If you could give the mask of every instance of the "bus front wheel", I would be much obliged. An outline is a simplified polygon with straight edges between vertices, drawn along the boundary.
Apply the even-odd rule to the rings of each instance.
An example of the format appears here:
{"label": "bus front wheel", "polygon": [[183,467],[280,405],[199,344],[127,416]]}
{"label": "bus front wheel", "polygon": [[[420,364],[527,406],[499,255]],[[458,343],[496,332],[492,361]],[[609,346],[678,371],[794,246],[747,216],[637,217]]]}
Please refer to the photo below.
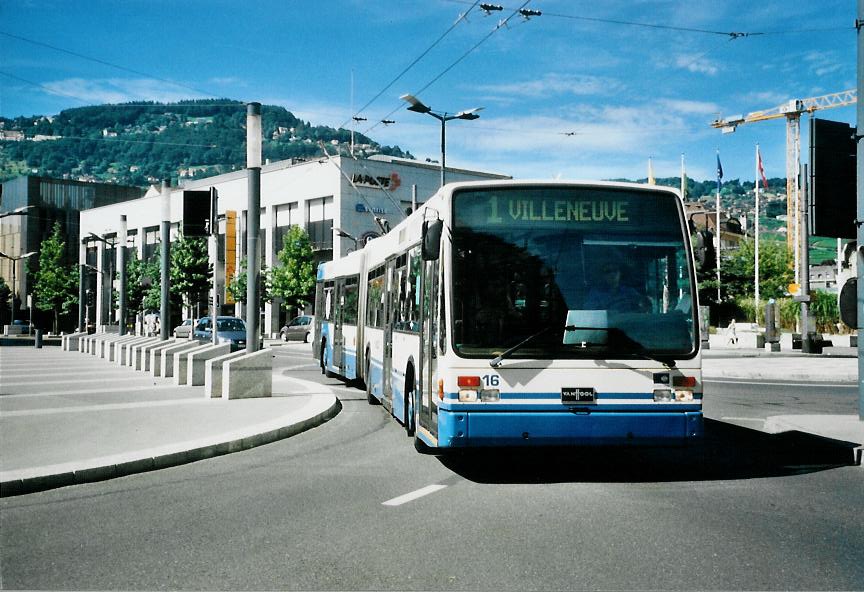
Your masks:
{"label": "bus front wheel", "polygon": [[416,429],[416,393],[413,369],[410,365],[406,374],[405,395],[405,420],[404,425],[408,436],[411,437],[415,435]]}

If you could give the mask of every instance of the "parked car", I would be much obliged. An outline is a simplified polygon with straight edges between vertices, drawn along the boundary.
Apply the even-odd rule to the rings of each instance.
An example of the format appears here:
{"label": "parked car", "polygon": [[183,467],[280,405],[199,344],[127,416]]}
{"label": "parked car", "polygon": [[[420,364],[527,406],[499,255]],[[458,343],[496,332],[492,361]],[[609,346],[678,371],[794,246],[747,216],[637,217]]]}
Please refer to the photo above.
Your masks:
{"label": "parked car", "polygon": [[310,315],[301,315],[293,319],[280,329],[280,336],[283,341],[300,341],[307,343],[310,341],[314,327],[314,317]]}
{"label": "parked car", "polygon": [[[222,344],[227,343],[231,345],[231,351],[237,351],[246,348],[246,326],[244,321],[238,317],[224,316],[218,316],[216,320],[216,329],[217,343]],[[212,326],[210,317],[206,317],[198,320],[194,327],[193,338],[206,343],[212,341]]]}
{"label": "parked car", "polygon": [[195,322],[192,318],[188,319],[185,319],[182,324],[176,327],[173,332],[175,338],[190,338],[192,333],[193,326]]}

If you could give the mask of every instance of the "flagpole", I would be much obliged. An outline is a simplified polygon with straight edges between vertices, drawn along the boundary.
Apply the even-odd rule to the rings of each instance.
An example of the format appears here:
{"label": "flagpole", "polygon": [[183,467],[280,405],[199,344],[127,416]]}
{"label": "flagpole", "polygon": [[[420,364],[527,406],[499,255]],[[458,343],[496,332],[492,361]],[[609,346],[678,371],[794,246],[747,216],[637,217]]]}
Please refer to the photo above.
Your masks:
{"label": "flagpole", "polygon": [[754,278],[755,284],[754,288],[755,312],[755,320],[758,325],[758,316],[760,307],[759,256],[759,229],[760,201],[759,188],[761,177],[761,157],[759,149],[759,145],[757,142],[756,147],[756,164],[755,187],[755,233]]}
{"label": "flagpole", "polygon": [[681,155],[681,193],[682,201],[686,201],[686,177],[684,159],[684,152]]}
{"label": "flagpole", "polygon": [[722,172],[719,156],[719,148],[717,151],[717,180],[716,203],[716,216],[715,221],[716,243],[715,252],[716,250],[716,268],[717,290],[717,303],[720,304],[721,300],[721,241],[720,218],[720,195]]}

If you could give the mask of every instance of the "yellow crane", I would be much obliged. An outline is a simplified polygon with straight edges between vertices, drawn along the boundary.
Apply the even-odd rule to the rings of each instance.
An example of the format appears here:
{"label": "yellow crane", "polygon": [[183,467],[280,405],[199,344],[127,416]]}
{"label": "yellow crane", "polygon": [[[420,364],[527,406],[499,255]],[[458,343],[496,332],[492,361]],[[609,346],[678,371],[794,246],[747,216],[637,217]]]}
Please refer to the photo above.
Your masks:
{"label": "yellow crane", "polygon": [[793,246],[798,244],[798,206],[799,192],[798,173],[800,165],[800,118],[803,113],[812,113],[817,110],[851,105],[857,102],[857,91],[854,89],[845,91],[803,99],[793,99],[773,108],[752,112],[746,115],[737,115],[715,120],[711,123],[712,127],[721,129],[722,133],[733,133],[738,125],[782,118],[786,117],[786,168],[787,190],[787,241],[795,254],[796,283],[798,279],[798,249]]}

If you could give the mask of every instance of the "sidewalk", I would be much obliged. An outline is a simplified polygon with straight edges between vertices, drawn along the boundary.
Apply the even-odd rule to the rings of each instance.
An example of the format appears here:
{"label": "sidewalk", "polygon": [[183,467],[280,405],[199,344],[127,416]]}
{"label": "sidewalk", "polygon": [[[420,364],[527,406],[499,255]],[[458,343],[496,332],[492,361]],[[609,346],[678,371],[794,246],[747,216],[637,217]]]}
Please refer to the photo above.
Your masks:
{"label": "sidewalk", "polygon": [[205,398],[203,386],[176,386],[171,378],[156,377],[89,355],[52,348],[2,347],[0,355],[0,497],[98,480],[180,464],[242,450],[285,438],[325,422],[338,412],[339,405],[334,394],[318,383],[277,375],[273,375],[273,398],[226,400]]}
{"label": "sidewalk", "polygon": [[[204,398],[204,387],[175,386],[172,379],[160,378],[78,352],[65,352],[57,347],[0,347],[0,497],[99,480],[166,467],[242,450],[291,436],[329,420],[340,409],[336,396],[321,384],[273,373],[273,398],[230,400]],[[844,351],[844,357],[811,356],[795,352],[773,353],[740,347],[732,349],[715,348],[704,352],[704,379],[773,380],[857,384],[857,358]],[[864,425],[856,415],[797,415],[795,409],[778,409],[779,413],[765,421],[761,429],[772,433],[797,430],[864,445]]]}

